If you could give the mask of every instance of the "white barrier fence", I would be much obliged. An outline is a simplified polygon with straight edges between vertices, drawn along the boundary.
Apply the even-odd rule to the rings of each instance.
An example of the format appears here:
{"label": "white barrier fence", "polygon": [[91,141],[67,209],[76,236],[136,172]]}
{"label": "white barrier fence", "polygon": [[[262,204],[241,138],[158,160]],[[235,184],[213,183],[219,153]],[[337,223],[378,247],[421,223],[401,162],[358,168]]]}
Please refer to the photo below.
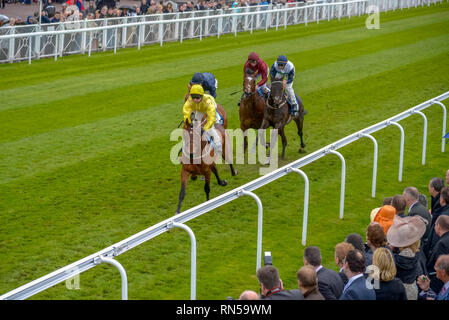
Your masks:
{"label": "white barrier fence", "polygon": [[344,17],[358,16],[367,13],[370,5],[374,5],[381,11],[387,11],[434,4],[443,0],[358,0],[342,2],[333,2],[290,3],[284,6],[259,6],[221,10],[196,11],[185,13],[161,14],[122,18],[114,18],[95,20],[86,20],[71,22],[0,28],[0,63],[23,61],[51,57],[56,60],[60,57],[71,54],[90,54],[94,51],[116,50],[120,48],[135,47],[139,49],[142,45],[175,41],[212,36],[219,36],[225,34],[243,32],[283,27],[290,25],[305,24],[322,20],[340,19]]}
{"label": "white barrier fence", "polygon": [[343,218],[344,212],[346,164],[344,156],[336,150],[363,138],[370,138],[374,144],[374,153],[372,185],[372,196],[375,197],[377,166],[377,141],[371,134],[393,125],[399,128],[401,133],[398,181],[402,181],[402,175],[404,148],[404,129],[398,122],[416,114],[423,117],[424,123],[422,158],[422,165],[425,165],[427,133],[427,118],[421,111],[434,105],[439,105],[443,110],[443,118],[441,152],[445,151],[445,141],[447,111],[445,106],[441,101],[449,98],[449,91],[441,95],[418,105],[390,118],[345,137],[310,154],[246,184],[161,222],[89,256],[60,269],[18,288],[0,296],[0,300],[11,299],[17,300],[25,299],[86,271],[104,262],[115,266],[120,272],[122,280],[122,299],[127,299],[128,286],[126,272],[122,266],[115,258],[119,255],[157,236],[174,228],[180,228],[188,232],[191,239],[191,299],[196,299],[196,239],[194,233],[185,223],[243,196],[250,196],[256,201],[258,208],[258,225],[256,270],[261,267],[262,249],[263,206],[261,200],[253,191],[282,177],[292,172],[300,174],[305,180],[304,206],[302,232],[302,245],[306,245],[308,217],[309,189],[309,180],[307,176],[300,168],[329,154],[337,155],[340,159],[342,164],[341,178],[340,207],[339,218]]}

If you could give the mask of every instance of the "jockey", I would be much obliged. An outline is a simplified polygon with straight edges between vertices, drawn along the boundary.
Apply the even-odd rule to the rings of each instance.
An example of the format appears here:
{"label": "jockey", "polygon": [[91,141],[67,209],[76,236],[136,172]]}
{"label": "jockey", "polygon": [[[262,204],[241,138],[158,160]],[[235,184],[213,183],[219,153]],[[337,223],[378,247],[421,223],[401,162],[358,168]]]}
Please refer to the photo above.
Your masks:
{"label": "jockey", "polygon": [[217,106],[214,98],[210,94],[205,94],[202,86],[197,84],[193,84],[190,89],[190,93],[189,97],[183,107],[184,123],[187,119],[191,124],[191,113],[195,111],[206,113],[207,117],[207,121],[203,128],[206,134],[206,137],[216,151],[221,151],[221,139],[219,134],[213,125],[217,122],[216,112],[217,114]]}
{"label": "jockey", "polygon": [[189,87],[189,91],[192,86],[193,85],[198,84],[202,86],[204,90],[208,92],[214,99],[216,99],[217,81],[213,74],[206,72],[207,73],[202,73],[196,72],[193,76],[188,86]]}
{"label": "jockey", "polygon": [[[260,90],[264,95],[268,93],[269,90],[266,85],[268,78],[268,67],[265,61],[259,57],[256,52],[251,52],[249,55],[247,60],[244,65],[243,72],[245,78],[247,68],[248,69],[252,70],[256,75],[262,79],[256,84],[256,90]],[[238,103],[239,107],[242,97]]]}
{"label": "jockey", "polygon": [[293,87],[293,82],[295,75],[295,68],[292,62],[288,60],[285,55],[280,55],[272,66],[271,69],[271,82],[282,80],[287,82],[285,87],[287,92],[288,97],[288,101],[291,106],[290,113],[294,116],[298,115],[299,110],[298,105],[296,100],[296,96]]}

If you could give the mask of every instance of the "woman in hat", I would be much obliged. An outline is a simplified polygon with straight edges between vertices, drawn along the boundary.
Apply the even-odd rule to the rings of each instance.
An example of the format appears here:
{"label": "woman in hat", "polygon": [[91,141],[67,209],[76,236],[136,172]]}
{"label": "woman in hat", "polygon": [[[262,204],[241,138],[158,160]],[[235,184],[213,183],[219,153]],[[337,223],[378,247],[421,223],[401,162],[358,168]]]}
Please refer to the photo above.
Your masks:
{"label": "woman in hat", "polygon": [[409,217],[396,217],[393,224],[387,234],[387,240],[391,247],[392,247],[394,260],[397,270],[397,276],[402,282],[405,288],[408,300],[417,300],[418,296],[418,287],[416,281],[417,277],[422,274],[426,274],[425,266],[421,264],[418,255],[422,254],[419,249],[420,247],[420,240],[426,229],[425,223],[420,216],[413,216]]}
{"label": "woman in hat", "polygon": [[376,300],[407,300],[407,297],[405,289],[401,281],[396,276],[397,271],[391,251],[386,248],[379,248],[374,252],[373,259],[373,268],[370,268],[372,272],[370,275],[374,280],[374,287],[376,294]]}
{"label": "woman in hat", "polygon": [[374,221],[377,222],[382,225],[383,228],[385,233],[386,234],[393,223],[393,219],[394,219],[396,213],[396,209],[393,206],[389,205],[383,205],[377,213],[374,218]]}

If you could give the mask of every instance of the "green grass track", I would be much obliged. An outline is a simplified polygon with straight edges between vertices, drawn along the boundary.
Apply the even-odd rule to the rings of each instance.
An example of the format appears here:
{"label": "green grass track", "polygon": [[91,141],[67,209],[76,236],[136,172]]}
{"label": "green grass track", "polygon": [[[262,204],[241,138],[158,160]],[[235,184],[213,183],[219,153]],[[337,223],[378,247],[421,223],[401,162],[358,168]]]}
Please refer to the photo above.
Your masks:
{"label": "green grass track", "polygon": [[[251,51],[257,51],[270,66],[279,54],[285,54],[296,66],[295,90],[302,97],[307,111],[304,130],[308,153],[403,111],[449,90],[449,3],[380,14],[380,30],[366,30],[365,16],[265,31],[172,43],[95,54],[67,56],[56,61],[49,59],[0,66],[0,262],[0,295],[128,237],[172,216],[176,208],[180,186],[180,167],[170,163],[170,150],[176,142],[170,141],[170,133],[182,120],[181,109],[187,83],[195,71],[212,72],[218,79],[218,101],[227,110],[230,128],[239,128],[237,102],[241,94],[230,95],[241,88],[243,64]],[[396,128],[388,128],[374,134],[379,144],[378,180],[376,198],[371,198],[372,157],[373,149],[371,141],[363,139],[339,150],[345,156],[347,167],[344,220],[338,219],[341,161],[332,154],[302,168],[310,179],[309,221],[307,245],[318,245],[322,250],[324,266],[337,270],[333,257],[334,246],[354,231],[364,236],[371,209],[380,205],[384,197],[401,193],[404,187],[413,185],[428,196],[427,184],[430,178],[443,175],[449,167],[449,146],[441,153],[442,109],[436,105],[424,111],[428,118],[427,163],[421,166],[423,120],[417,115],[401,121],[406,133],[403,183],[397,182],[400,134]],[[188,222],[196,235],[198,252],[197,299],[223,299],[227,296],[237,297],[245,289],[259,290],[255,275],[256,259],[257,207],[252,198],[244,197]],[[127,271],[130,299],[188,299],[190,291],[190,239],[186,233],[176,228],[118,257]],[[304,182],[298,175],[289,175],[256,191],[264,205],[263,251],[271,251],[286,288],[296,288],[296,272],[302,265],[303,248],[301,241]],[[112,266],[101,265],[80,275],[80,290],[68,290],[64,282],[37,295],[31,299],[120,299],[120,275]],[[259,165],[236,165],[240,175],[231,178],[228,166],[220,165],[219,172],[229,182],[226,187],[211,184],[211,196],[215,197],[259,177]],[[203,182],[189,182],[182,210],[204,202]],[[288,143],[284,165],[301,157],[297,152],[299,142],[293,124],[286,129]]]}

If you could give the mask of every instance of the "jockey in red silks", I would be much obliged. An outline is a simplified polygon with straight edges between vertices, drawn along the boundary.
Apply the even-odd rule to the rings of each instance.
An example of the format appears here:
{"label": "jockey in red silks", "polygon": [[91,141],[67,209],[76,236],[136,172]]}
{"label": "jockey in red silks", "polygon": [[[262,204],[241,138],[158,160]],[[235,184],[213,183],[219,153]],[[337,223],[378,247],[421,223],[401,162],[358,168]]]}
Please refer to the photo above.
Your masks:
{"label": "jockey in red silks", "polygon": [[[269,90],[266,85],[268,78],[268,74],[269,70],[267,65],[265,61],[259,57],[259,55],[255,52],[251,52],[249,55],[247,60],[244,65],[243,71],[245,77],[247,68],[248,69],[252,70],[257,77],[257,78],[261,77],[261,79],[256,85],[256,90],[264,94],[265,95]],[[238,104],[240,107],[240,100]]]}

